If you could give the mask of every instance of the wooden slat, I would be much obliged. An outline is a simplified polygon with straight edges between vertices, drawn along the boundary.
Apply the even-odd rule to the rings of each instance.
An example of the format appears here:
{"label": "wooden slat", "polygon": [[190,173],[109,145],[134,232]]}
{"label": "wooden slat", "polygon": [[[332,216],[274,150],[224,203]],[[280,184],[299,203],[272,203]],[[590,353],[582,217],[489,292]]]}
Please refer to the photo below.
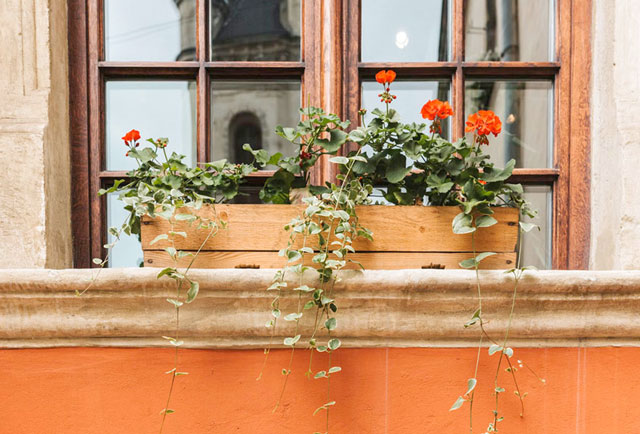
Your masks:
{"label": "wooden slat", "polygon": [[[469,253],[421,253],[389,252],[387,253],[357,253],[349,255],[350,259],[360,262],[364,268],[369,270],[378,269],[394,270],[399,269],[459,269],[459,262],[473,256]],[[286,261],[275,252],[221,252],[203,251],[196,256],[192,268],[205,268],[209,269],[230,268],[247,268],[278,269],[286,265]],[[514,267],[516,259],[516,253],[501,253],[486,258],[481,263],[481,269],[506,269]],[[144,267],[171,267],[175,265],[167,253],[161,250],[148,250],[144,252]],[[193,257],[184,257],[179,262],[178,266],[186,269]],[[360,269],[355,263],[348,263],[345,269]]]}
{"label": "wooden slat", "polygon": [[[375,241],[356,239],[353,245],[357,252],[382,251],[409,252],[473,252],[471,235],[454,235],[451,226],[454,216],[460,212],[458,207],[384,206],[363,206],[357,211],[361,224],[373,232]],[[203,250],[230,251],[276,251],[287,246],[289,234],[282,227],[302,212],[304,206],[278,205],[239,205],[217,205],[215,209],[219,217],[228,223],[228,227],[220,231],[205,244]],[[495,217],[499,223],[489,228],[481,228],[476,236],[476,251],[515,252],[518,235],[518,210],[510,208],[495,208]],[[142,229],[142,245],[144,250],[164,248],[170,244],[164,240],[149,246],[158,235],[171,231],[171,225],[167,220],[160,218],[153,220],[145,218]],[[176,237],[176,248],[183,250],[199,250],[208,232],[183,222],[176,222],[174,230],[187,232],[187,238]],[[211,207],[199,211],[203,217],[209,218],[213,216]],[[315,245],[316,241],[312,239],[306,244]]]}
{"label": "wooden slat", "polygon": [[553,78],[560,68],[560,64],[556,62],[524,62],[519,61],[515,62],[464,62],[462,65],[465,75],[469,77],[492,77],[503,78],[501,77],[512,78],[519,77],[528,78],[532,77],[539,78]]}

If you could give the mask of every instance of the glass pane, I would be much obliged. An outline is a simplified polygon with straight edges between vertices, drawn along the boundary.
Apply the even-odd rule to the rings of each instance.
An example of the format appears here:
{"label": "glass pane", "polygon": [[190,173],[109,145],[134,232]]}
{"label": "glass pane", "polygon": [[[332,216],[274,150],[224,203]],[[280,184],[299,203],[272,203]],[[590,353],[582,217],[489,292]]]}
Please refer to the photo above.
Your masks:
{"label": "glass pane", "polygon": [[396,0],[392,2],[385,0],[366,0],[361,3],[361,61],[366,62],[418,62],[445,61],[449,59],[449,0]]}
{"label": "glass pane", "polygon": [[168,152],[174,152],[187,156],[186,163],[192,165],[196,164],[196,118],[195,109],[196,101],[195,82],[191,81],[108,81],[106,85],[106,170],[130,170],[137,167],[135,160],[125,156],[126,148],[121,137],[131,129],[139,130],[143,139],[163,137],[169,138]]}
{"label": "glass pane", "polygon": [[502,166],[512,158],[516,159],[516,167],[539,168],[551,167],[552,150],[553,86],[551,81],[485,80],[481,81],[467,81],[465,87],[465,108],[466,116],[479,110],[492,110],[501,118],[503,126],[501,134],[497,138],[490,136],[490,146],[486,150],[496,164]]}
{"label": "glass pane", "polygon": [[538,210],[538,214],[534,219],[524,218],[524,221],[529,221],[540,226],[540,230],[535,229],[523,235],[522,240],[522,246],[520,264],[522,266],[534,266],[540,269],[552,269],[552,190],[550,186],[524,186],[525,197],[531,204],[533,208]]}
{"label": "glass pane", "polygon": [[105,0],[105,38],[106,60],[115,61],[158,61],[195,60],[195,30],[196,0]]}
{"label": "glass pane", "polygon": [[300,61],[301,21],[301,0],[296,0],[210,0],[210,15],[211,57],[213,61]]}
{"label": "glass pane", "polygon": [[[108,266],[113,268],[120,267],[139,267],[143,262],[143,253],[140,241],[138,239],[137,235],[127,235],[122,233],[119,240],[112,249]],[[119,193],[109,193],[107,196],[107,227],[119,227],[127,220],[129,213],[124,208],[125,204],[118,200]],[[112,243],[116,237],[108,233],[108,243]]]}
{"label": "glass pane", "polygon": [[[450,82],[445,80],[435,81],[395,81],[391,86],[391,94],[398,96],[389,106],[397,111],[400,115],[403,123],[410,123],[412,122],[429,124],[431,122],[422,118],[421,109],[426,102],[433,99],[438,99],[442,101],[449,101]],[[368,111],[365,117],[366,124],[372,119],[371,110],[376,108],[385,109],[385,104],[381,102],[378,96],[383,90],[382,85],[376,82],[362,82],[362,107]],[[443,130],[443,137],[449,137],[450,121],[451,118],[447,118],[442,122]]]}
{"label": "glass pane", "polygon": [[299,109],[301,102],[300,81],[261,81],[213,81],[211,102],[212,108],[212,157],[213,161],[224,158],[235,163],[251,162],[253,159],[250,153],[242,150],[243,144],[248,143],[255,149],[265,149],[270,153],[280,152],[286,156],[293,155],[295,151],[294,145],[274,134],[276,126],[295,127],[300,119]]}
{"label": "glass pane", "polygon": [[473,61],[548,61],[552,59],[552,31],[551,0],[466,0],[465,5],[465,54],[466,60]]}

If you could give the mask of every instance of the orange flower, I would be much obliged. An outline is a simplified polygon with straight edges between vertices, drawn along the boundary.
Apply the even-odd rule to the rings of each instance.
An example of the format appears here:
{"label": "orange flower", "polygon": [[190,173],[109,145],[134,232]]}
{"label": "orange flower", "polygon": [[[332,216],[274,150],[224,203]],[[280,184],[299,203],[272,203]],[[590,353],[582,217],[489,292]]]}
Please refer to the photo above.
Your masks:
{"label": "orange flower", "polygon": [[470,115],[466,123],[465,131],[468,132],[476,131],[479,136],[486,136],[491,133],[497,136],[501,131],[502,124],[500,119],[493,111],[487,110],[481,110],[476,113]]}
{"label": "orange flower", "polygon": [[443,102],[436,99],[428,101],[422,108],[421,113],[424,119],[434,120],[437,118],[444,119],[454,114],[452,108],[448,102]]}
{"label": "orange flower", "polygon": [[140,139],[140,135],[139,131],[133,129],[124,135],[122,138],[126,144],[130,145]]}
{"label": "orange flower", "polygon": [[384,85],[385,84],[390,84],[395,80],[396,76],[396,75],[395,71],[391,70],[382,70],[377,73],[375,77],[377,82]]}

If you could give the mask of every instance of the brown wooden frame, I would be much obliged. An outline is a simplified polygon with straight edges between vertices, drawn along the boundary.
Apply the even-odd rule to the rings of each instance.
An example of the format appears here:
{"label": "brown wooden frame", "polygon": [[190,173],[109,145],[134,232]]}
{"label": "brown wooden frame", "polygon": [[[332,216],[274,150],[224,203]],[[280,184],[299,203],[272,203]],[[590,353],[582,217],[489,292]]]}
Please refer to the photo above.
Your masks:
{"label": "brown wooden frame", "polygon": [[[451,93],[452,104],[456,113],[464,113],[464,81],[466,77],[549,79],[554,81],[554,142],[553,169],[515,169],[512,181],[530,185],[552,185],[553,191],[552,266],[557,269],[587,269],[589,264],[590,218],[590,100],[589,89],[591,60],[590,55],[592,0],[555,0],[555,62],[465,62],[464,57],[464,0],[452,0],[452,41],[451,60],[442,62],[388,63],[361,63],[360,58],[361,17],[360,10],[361,0],[343,0],[343,19],[344,61],[343,70],[344,88],[343,115],[350,119],[358,119],[361,81],[363,77],[372,78],[378,70],[391,68],[404,78],[439,78],[450,79],[452,84]],[[453,118],[452,134],[454,141],[464,135],[465,117],[458,115]]]}
{"label": "brown wooden frame", "polygon": [[[105,78],[124,77],[192,78],[198,82],[197,105],[198,120],[197,139],[198,162],[209,160],[209,81],[213,78],[299,77],[303,80],[303,95],[310,97],[312,102],[352,120],[358,119],[357,112],[360,102],[360,79],[384,68],[393,68],[405,78],[439,77],[451,79],[453,107],[463,107],[464,97],[462,92],[464,77],[531,78],[554,79],[554,167],[549,169],[516,169],[512,180],[529,185],[553,185],[553,268],[587,269],[589,260],[590,214],[590,98],[589,91],[592,0],[556,0],[556,60],[552,62],[464,62],[463,0],[453,0],[452,58],[446,62],[406,63],[359,63],[360,24],[359,0],[303,0],[302,62],[209,62],[208,57],[206,16],[208,4],[207,0],[198,0],[196,62],[104,62],[103,57],[102,0],[68,0],[69,67],[72,168],[72,215],[74,239],[74,263],[76,267],[91,267],[91,258],[101,256],[105,236],[104,199],[97,195],[98,189],[114,179],[123,177],[124,172],[105,172],[102,166],[104,123],[102,106]],[[334,165],[321,163],[314,177],[314,183],[334,178]],[[453,137],[460,137],[464,131],[464,118],[458,115],[453,121]],[[332,66],[331,74],[326,81],[324,67],[329,62]],[[326,45],[331,46],[329,59],[323,59]],[[324,23],[326,7],[330,12],[330,23]],[[325,86],[330,87],[330,98],[325,100]],[[270,172],[261,172],[256,178],[268,176]]]}
{"label": "brown wooden frame", "polygon": [[[74,267],[91,267],[91,258],[103,256],[103,245],[106,241],[106,198],[98,196],[98,190],[125,176],[126,172],[105,170],[104,159],[105,152],[104,103],[105,81],[112,78],[193,79],[197,84],[197,162],[210,161],[210,80],[217,78],[287,78],[300,79],[302,94],[314,104],[320,104],[317,53],[317,42],[321,37],[320,19],[322,14],[320,2],[302,2],[302,23],[301,62],[231,62],[209,61],[208,18],[209,0],[197,0],[196,23],[196,61],[166,62],[124,62],[104,61],[104,0],[68,0],[71,126],[72,174],[74,180],[72,190],[72,213],[74,240]],[[273,173],[269,171],[259,171],[249,182],[253,184],[259,183]],[[313,176],[317,182],[322,179],[323,161]]]}

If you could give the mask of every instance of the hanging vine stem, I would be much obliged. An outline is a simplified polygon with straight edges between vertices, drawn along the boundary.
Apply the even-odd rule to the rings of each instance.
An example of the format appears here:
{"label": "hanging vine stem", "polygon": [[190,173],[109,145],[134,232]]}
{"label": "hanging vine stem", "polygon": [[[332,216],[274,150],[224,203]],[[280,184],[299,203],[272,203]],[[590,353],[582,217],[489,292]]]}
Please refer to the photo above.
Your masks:
{"label": "hanging vine stem", "polygon": [[[174,388],[176,377],[180,375],[187,375],[188,372],[178,372],[178,351],[183,342],[179,340],[180,326],[180,309],[184,303],[180,300],[182,287],[185,280],[191,284],[185,302],[189,303],[195,299],[199,290],[199,284],[189,279],[188,274],[196,259],[199,254],[211,237],[215,236],[218,230],[217,215],[214,207],[214,220],[210,220],[203,226],[201,217],[194,217],[192,221],[199,220],[199,227],[207,227],[211,229],[199,247],[195,254],[187,253],[176,250],[175,237],[178,235],[187,237],[181,233],[175,231],[175,222],[173,218],[168,218],[172,229],[166,235],[171,244],[170,248],[165,249],[171,257],[173,261],[173,267],[163,269],[157,276],[159,278],[165,275],[175,280],[176,284],[176,299],[167,299],[167,301],[175,306],[175,337],[162,336],[166,339],[169,340],[174,347],[174,365],[172,369],[166,372],[166,374],[171,374],[171,379],[170,386],[165,406],[161,412],[163,416],[160,427],[159,434],[162,434],[165,424],[167,414],[175,413],[169,406]],[[178,270],[179,259],[190,254],[192,257],[184,273],[179,273]]]}

